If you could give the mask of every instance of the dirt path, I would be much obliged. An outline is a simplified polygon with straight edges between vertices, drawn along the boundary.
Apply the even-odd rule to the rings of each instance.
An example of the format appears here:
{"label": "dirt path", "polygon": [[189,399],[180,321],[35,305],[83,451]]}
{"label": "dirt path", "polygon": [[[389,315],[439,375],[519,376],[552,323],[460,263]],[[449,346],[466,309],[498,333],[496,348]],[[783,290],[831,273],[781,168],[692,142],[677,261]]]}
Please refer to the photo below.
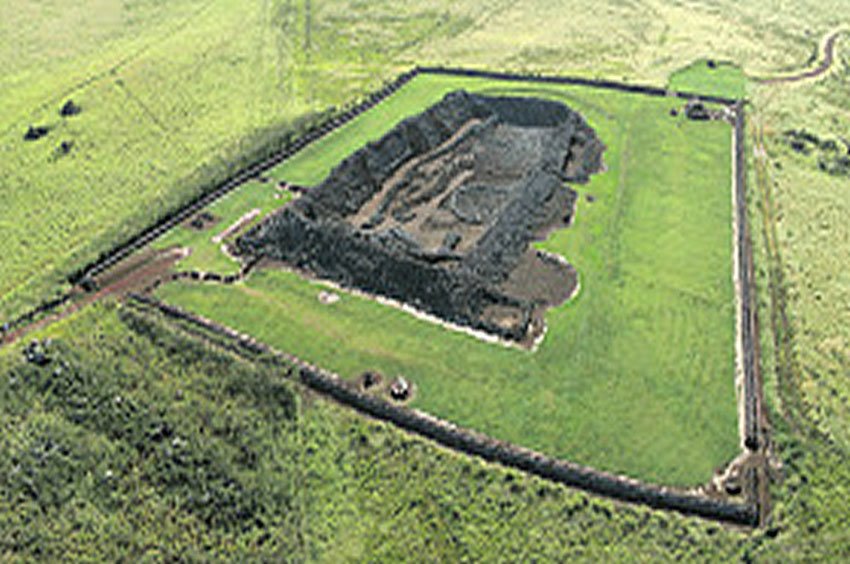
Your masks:
{"label": "dirt path", "polygon": [[75,287],[70,291],[68,305],[51,314],[32,322],[0,337],[0,347],[14,343],[28,334],[61,320],[89,305],[109,296],[124,296],[129,293],[139,291],[151,285],[154,280],[166,276],[174,264],[185,255],[184,249],[172,249],[164,252],[152,252],[148,256],[132,257],[116,265],[113,269],[106,272],[98,279],[100,288],[92,292],[87,292],[79,286]]}
{"label": "dirt path", "polygon": [[393,172],[383,183],[380,188],[348,221],[351,225],[359,226],[368,221],[381,207],[392,192],[393,188],[403,180],[405,176],[421,164],[429,162],[435,155],[445,151],[449,147],[461,141],[470,129],[481,123],[481,119],[471,119],[460,127],[446,140],[432,149],[410,159]]}
{"label": "dirt path", "polygon": [[830,70],[834,62],[835,56],[835,45],[840,35],[848,31],[848,29],[839,29],[828,35],[823,45],[823,57],[820,63],[814,68],[792,75],[775,77],[761,80],[762,84],[770,85],[784,83],[792,83],[820,77]]}
{"label": "dirt path", "polygon": [[235,233],[240,231],[262,213],[260,208],[255,208],[244,214],[237,220],[224,230],[211,238],[212,242],[217,244],[220,243]]}

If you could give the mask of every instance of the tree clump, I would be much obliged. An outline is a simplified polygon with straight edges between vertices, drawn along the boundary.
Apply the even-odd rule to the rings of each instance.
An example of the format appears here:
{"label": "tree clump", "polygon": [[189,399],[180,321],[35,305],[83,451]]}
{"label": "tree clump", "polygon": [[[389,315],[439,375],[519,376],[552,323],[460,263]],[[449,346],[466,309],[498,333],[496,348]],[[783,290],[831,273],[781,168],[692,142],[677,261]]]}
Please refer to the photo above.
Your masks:
{"label": "tree clump", "polygon": [[69,117],[78,115],[82,110],[82,108],[76,104],[75,104],[73,100],[69,99],[65,103],[60,110],[60,116],[65,117]]}
{"label": "tree clump", "polygon": [[801,156],[816,158],[818,169],[833,176],[850,176],[850,141],[843,139],[823,139],[818,135],[804,129],[800,130],[791,129],[784,132],[781,139],[790,149]]}
{"label": "tree clump", "polygon": [[34,141],[40,139],[45,136],[49,133],[49,128],[45,126],[36,126],[30,125],[25,133],[23,137],[25,141]]}

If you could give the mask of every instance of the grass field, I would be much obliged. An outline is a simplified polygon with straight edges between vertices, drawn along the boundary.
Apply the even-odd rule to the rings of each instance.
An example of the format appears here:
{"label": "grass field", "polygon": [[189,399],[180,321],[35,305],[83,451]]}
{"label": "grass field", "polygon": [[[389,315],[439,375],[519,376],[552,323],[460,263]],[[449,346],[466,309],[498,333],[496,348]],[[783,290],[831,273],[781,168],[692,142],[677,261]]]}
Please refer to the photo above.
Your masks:
{"label": "grass field", "polygon": [[785,390],[777,409],[800,425],[813,428],[843,449],[850,449],[850,354],[850,279],[844,266],[850,259],[850,228],[843,219],[850,210],[850,177],[830,175],[820,170],[817,155],[806,156],[795,153],[782,140],[782,133],[789,129],[810,131],[825,140],[850,139],[850,54],[848,36],[845,32],[836,46],[836,68],[821,81],[759,88],[754,95],[757,106],[752,125],[753,132],[761,131],[766,157],[752,159],[753,211],[761,221],[759,226],[763,252],[764,300],[769,300],[769,279],[778,284],[788,322],[787,326],[773,328],[786,343],[785,351],[777,351],[777,360],[782,364],[777,384]]}
{"label": "grass field", "polygon": [[747,77],[739,67],[729,62],[713,62],[714,67],[709,66],[709,60],[699,60],[672,74],[668,83],[668,88],[677,91],[716,95],[736,99],[745,98],[747,93]]}
{"label": "grass field", "polygon": [[[293,195],[289,192],[278,191],[275,184],[252,181],[239,187],[235,193],[228,194],[205,209],[217,217],[217,223],[206,230],[197,230],[185,225],[180,225],[155,241],[152,246],[158,250],[178,246],[192,249],[190,256],[178,262],[176,266],[177,270],[201,270],[223,274],[231,274],[239,271],[240,264],[225,254],[221,248],[221,243],[215,243],[212,239],[240,220],[244,215],[255,210],[260,210],[259,214],[238,232],[249,228],[259,222],[265,215],[289,201]],[[230,242],[239,233],[234,233],[223,242]]]}
{"label": "grass field", "polygon": [[368,368],[406,376],[417,385],[416,407],[501,438],[583,463],[663,483],[693,485],[707,481],[715,468],[734,458],[738,448],[734,378],[734,302],[731,275],[731,212],[730,125],[723,123],[697,123],[668,115],[678,101],[576,87],[540,87],[526,83],[425,76],[419,77],[384,104],[290,159],[270,174],[305,186],[315,184],[343,157],[402,118],[420,111],[457,87],[490,93],[535,95],[561,100],[582,112],[608,146],[604,157],[607,169],[578,191],[596,196],[592,203],[582,198],[573,227],[556,233],[540,246],[568,258],[578,269],[582,289],[576,299],[548,314],[549,333],[538,351],[531,353],[484,343],[371,301],[347,295],[330,307],[316,300],[319,288],[294,274],[268,271],[254,274],[246,284],[230,288],[181,284],[163,288],[163,298],[249,333],[274,346],[352,378]]}

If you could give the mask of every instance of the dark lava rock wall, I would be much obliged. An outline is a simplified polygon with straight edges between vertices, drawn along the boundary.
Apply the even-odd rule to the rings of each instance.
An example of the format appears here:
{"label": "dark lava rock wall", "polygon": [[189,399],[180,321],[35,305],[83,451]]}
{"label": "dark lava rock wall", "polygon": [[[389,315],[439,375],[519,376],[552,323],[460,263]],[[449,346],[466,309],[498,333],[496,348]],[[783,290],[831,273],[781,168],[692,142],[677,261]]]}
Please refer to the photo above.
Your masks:
{"label": "dark lava rock wall", "polygon": [[[477,277],[465,272],[453,271],[418,259],[410,254],[404,242],[381,234],[363,233],[345,223],[328,220],[313,221],[297,213],[283,212],[262,234],[262,225],[256,234],[246,234],[242,249],[257,245],[269,257],[277,259],[345,286],[384,296],[398,300],[457,324],[474,327],[519,340],[524,335],[506,333],[494,325],[484,323],[479,318],[486,306],[496,304],[520,307],[524,305],[497,290]],[[266,241],[272,241],[271,249],[265,246]]]}
{"label": "dark lava rock wall", "polygon": [[[528,243],[536,238],[537,231],[546,225],[558,220],[552,213],[561,209],[572,210],[576,192],[564,190],[562,182],[554,175],[537,171],[519,189],[521,193],[508,204],[476,246],[463,261],[462,269],[470,271],[476,275],[492,282],[502,282],[507,277],[528,247]],[[547,205],[560,196],[561,206]]]}
{"label": "dark lava rock wall", "polygon": [[[512,295],[501,287],[534,240],[554,225],[563,226],[570,219],[576,194],[563,183],[584,181],[601,167],[602,144],[580,116],[561,103],[530,98],[490,97],[459,92],[452,93],[423,113],[405,120],[376,142],[370,143],[341,162],[322,183],[238,239],[238,252],[249,256],[275,259],[341,285],[396,299],[449,321],[520,341],[527,338],[533,313],[541,304],[532,299]],[[393,203],[397,190],[411,190],[409,175],[392,176],[413,159],[435,162],[454,151],[462,144],[476,162],[476,171],[450,169],[429,200],[419,193],[421,209],[387,215],[382,207],[370,220],[358,223],[352,219],[374,198]],[[451,249],[463,237],[454,231],[447,231],[443,249],[426,249],[410,224],[417,213],[444,213],[446,207],[455,209],[456,223],[476,233],[472,247],[459,254]],[[492,318],[493,311],[511,310],[509,323]],[[451,183],[466,172],[476,176],[457,188]]]}
{"label": "dark lava rock wall", "polygon": [[330,217],[341,218],[354,213],[377,191],[382,183],[405,162],[414,157],[428,152],[445,142],[464,124],[475,118],[484,119],[493,114],[487,108],[473,102],[473,97],[463,92],[448,95],[443,101],[418,115],[404,120],[379,140],[368,144],[345,159],[333,169],[327,178],[306,197],[299,200],[293,206],[309,217]]}

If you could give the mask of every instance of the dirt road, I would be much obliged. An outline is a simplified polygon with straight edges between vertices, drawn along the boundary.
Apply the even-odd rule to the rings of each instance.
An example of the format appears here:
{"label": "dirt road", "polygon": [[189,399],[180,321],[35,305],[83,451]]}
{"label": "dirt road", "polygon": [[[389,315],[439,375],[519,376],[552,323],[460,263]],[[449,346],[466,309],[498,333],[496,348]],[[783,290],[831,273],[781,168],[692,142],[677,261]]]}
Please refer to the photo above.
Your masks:
{"label": "dirt road", "polygon": [[181,248],[161,252],[151,251],[123,261],[97,278],[98,289],[90,293],[79,287],[75,287],[70,293],[67,305],[46,316],[6,334],[0,334],[0,346],[4,346],[15,342],[34,331],[65,318],[84,307],[109,296],[123,296],[131,292],[136,292],[148,286],[155,280],[167,276],[174,263],[185,255]]}
{"label": "dirt road", "polygon": [[823,57],[820,63],[814,68],[792,75],[776,77],[762,80],[761,83],[769,85],[774,84],[799,82],[804,80],[817,78],[825,74],[833,66],[835,55],[835,45],[840,35],[849,30],[843,29],[832,32],[827,38],[823,46]]}

